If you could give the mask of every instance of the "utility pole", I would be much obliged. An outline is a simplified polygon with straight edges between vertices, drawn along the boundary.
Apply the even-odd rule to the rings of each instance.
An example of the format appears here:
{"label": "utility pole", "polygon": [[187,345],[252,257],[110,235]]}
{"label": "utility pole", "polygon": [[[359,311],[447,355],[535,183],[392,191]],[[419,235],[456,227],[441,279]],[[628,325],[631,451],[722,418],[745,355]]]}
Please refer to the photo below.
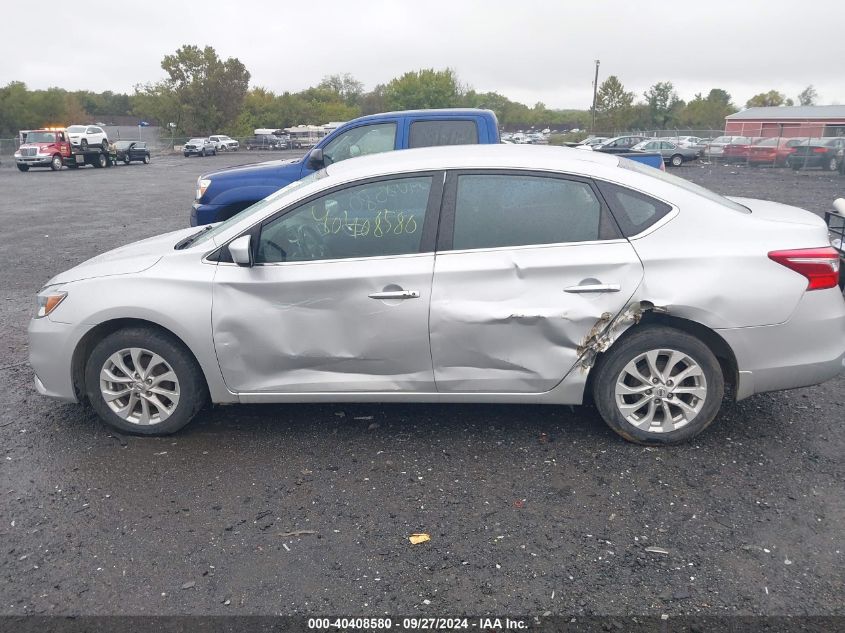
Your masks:
{"label": "utility pole", "polygon": [[595,134],[596,109],[597,93],[597,85],[600,62],[598,59],[594,61],[596,66],[595,70],[594,89],[593,93],[592,114],[592,122],[590,134]]}

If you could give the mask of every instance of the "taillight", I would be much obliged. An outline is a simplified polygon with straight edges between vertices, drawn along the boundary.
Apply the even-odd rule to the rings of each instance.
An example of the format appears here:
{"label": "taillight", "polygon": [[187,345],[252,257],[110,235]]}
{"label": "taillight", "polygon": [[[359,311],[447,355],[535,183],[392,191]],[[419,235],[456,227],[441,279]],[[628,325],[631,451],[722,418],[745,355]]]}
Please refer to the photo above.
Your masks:
{"label": "taillight", "polygon": [[774,261],[808,278],[808,285],[807,290],[814,290],[838,287],[840,262],[838,251],[831,247],[774,251],[768,253],[768,257]]}
{"label": "taillight", "polygon": [[822,154],[827,152],[826,148],[817,147],[819,148],[814,148],[813,151],[815,153],[822,153]]}

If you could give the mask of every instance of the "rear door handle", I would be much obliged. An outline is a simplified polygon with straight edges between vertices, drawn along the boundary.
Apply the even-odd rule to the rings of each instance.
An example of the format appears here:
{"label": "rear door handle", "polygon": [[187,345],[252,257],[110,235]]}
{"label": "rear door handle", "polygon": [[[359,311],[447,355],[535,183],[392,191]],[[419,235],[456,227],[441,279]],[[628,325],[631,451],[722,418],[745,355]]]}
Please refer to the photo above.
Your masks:
{"label": "rear door handle", "polygon": [[382,300],[391,299],[408,299],[419,298],[421,294],[417,291],[407,290],[400,290],[398,291],[387,291],[368,294],[369,298]]}
{"label": "rear door handle", "polygon": [[620,284],[586,284],[582,285],[576,285],[565,288],[564,291],[568,293],[595,293],[614,292],[618,292],[622,289]]}

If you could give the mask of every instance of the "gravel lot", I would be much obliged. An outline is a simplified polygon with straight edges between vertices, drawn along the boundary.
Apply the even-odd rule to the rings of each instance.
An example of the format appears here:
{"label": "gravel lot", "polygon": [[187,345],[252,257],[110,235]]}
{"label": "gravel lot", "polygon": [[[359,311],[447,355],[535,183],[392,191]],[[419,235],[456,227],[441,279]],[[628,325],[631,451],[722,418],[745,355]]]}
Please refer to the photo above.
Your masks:
{"label": "gravel lot", "polygon": [[[109,248],[186,225],[196,177],[206,170],[258,159],[244,152],[207,158],[161,157],[150,164],[22,174],[4,164],[0,174],[5,265],[0,270],[0,614],[431,614],[487,613],[642,614],[845,614],[844,378],[814,388],[757,396],[731,407],[694,444],[666,449],[646,449],[623,442],[606,428],[592,408],[521,406],[235,406],[205,411],[179,435],[163,439],[126,438],[109,431],[83,406],[57,404],[36,395],[27,359],[26,329],[36,291],[52,275]],[[675,172],[720,192],[783,201],[823,213],[836,196],[845,195],[845,180],[836,174],[692,165]],[[409,534],[430,532],[429,543],[410,545]]]}

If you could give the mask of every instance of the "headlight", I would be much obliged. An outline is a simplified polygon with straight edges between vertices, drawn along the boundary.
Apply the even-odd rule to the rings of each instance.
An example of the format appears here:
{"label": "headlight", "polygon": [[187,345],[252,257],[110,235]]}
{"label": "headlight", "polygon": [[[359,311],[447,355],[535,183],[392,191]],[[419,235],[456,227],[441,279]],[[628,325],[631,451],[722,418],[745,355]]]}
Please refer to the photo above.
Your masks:
{"label": "headlight", "polygon": [[35,318],[41,318],[50,314],[64,299],[68,293],[64,291],[47,288],[41,291],[36,298],[36,311]]}
{"label": "headlight", "polygon": [[196,195],[196,199],[200,200],[211,183],[211,179],[198,179],[197,184]]}

